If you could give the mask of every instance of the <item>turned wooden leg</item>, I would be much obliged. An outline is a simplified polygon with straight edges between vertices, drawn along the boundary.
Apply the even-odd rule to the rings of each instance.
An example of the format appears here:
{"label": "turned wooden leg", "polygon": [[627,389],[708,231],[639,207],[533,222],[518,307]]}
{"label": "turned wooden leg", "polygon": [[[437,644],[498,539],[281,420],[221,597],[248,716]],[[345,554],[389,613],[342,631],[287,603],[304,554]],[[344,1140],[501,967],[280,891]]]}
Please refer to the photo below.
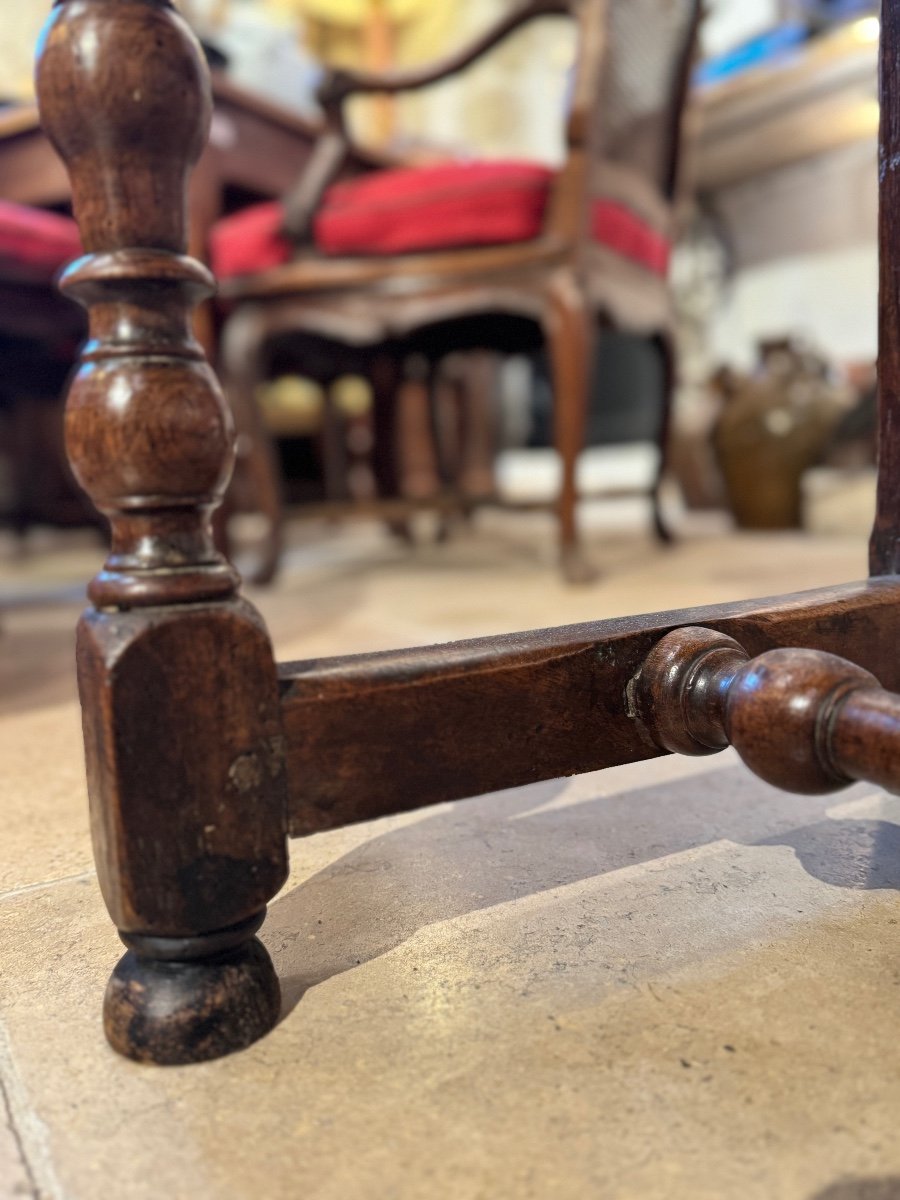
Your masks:
{"label": "turned wooden leg", "polygon": [[278,978],[255,933],[287,872],[284,744],[277,677],[269,638],[257,613],[237,596],[238,576],[212,543],[211,517],[231,473],[234,437],[230,412],[191,328],[191,309],[214,289],[207,269],[185,255],[185,180],[205,141],[211,105],[203,53],[179,15],[157,0],[61,0],[42,39],[37,81],[43,126],[70,170],[74,209],[86,254],[64,273],[63,289],[90,310],[90,335],[69,390],[66,420],[67,448],[76,477],[111,523],[112,546],[103,569],[89,586],[90,609],[78,625],[77,653],[95,860],[103,898],[128,950],[109,983],[104,1010],[107,1037],[116,1050],[134,1059],[168,1064],[199,1061],[242,1048],[271,1028],[279,1013]]}
{"label": "turned wooden leg", "polygon": [[235,427],[236,464],[233,479],[223,506],[226,514],[222,521],[225,549],[231,545],[226,522],[234,512],[249,511],[261,517],[263,532],[257,539],[252,562],[242,569],[247,580],[258,585],[270,584],[278,572],[284,540],[284,511],[281,486],[281,472],[277,451],[265,422],[257,394],[263,375],[261,358],[265,332],[264,324],[259,314],[249,306],[231,317],[223,329],[221,351],[225,390]]}
{"label": "turned wooden leg", "polygon": [[[382,348],[374,353],[368,365],[368,370],[372,391],[373,466],[376,495],[383,499],[395,499],[400,495],[399,444],[397,425],[398,393],[402,376],[399,356],[390,348]],[[408,544],[412,544],[414,537],[409,518],[395,518],[386,521],[386,526],[392,534]]]}
{"label": "turned wooden leg", "polygon": [[396,416],[397,392],[401,377],[400,366],[397,356],[389,350],[380,350],[373,355],[368,367],[368,372],[373,394],[373,463],[377,493],[381,498],[393,498],[399,495],[399,475],[397,459]]}
{"label": "turned wooden leg", "polygon": [[345,501],[349,496],[347,476],[347,449],[345,439],[345,424],[337,405],[332,380],[323,389],[322,426],[320,440],[321,461],[325,496],[328,501],[334,502]]}
{"label": "turned wooden leg", "polygon": [[584,447],[591,374],[593,341],[590,314],[575,279],[568,274],[558,274],[549,289],[549,308],[545,329],[549,346],[553,393],[555,442],[561,465],[562,475],[558,504],[561,565],[565,579],[572,584],[589,583],[595,576],[584,556],[577,526],[577,494],[576,471],[578,459]]}
{"label": "turned wooden leg", "polygon": [[462,422],[461,417],[462,402],[461,354],[451,354],[435,364],[432,376],[432,400],[434,415],[435,440],[442,482],[449,487],[456,487],[459,482],[461,463]]}
{"label": "turned wooden leg", "polygon": [[494,465],[497,448],[497,430],[496,409],[498,356],[487,350],[476,350],[465,354],[462,365],[462,385],[460,389],[461,421],[459,487],[463,497],[471,501],[491,499],[495,493]]}
{"label": "turned wooden leg", "polygon": [[413,355],[408,361],[406,375],[399,387],[397,395],[397,454],[399,465],[401,494],[412,501],[432,498],[440,492],[441,486],[431,418],[430,367],[423,355]]}
{"label": "turned wooden leg", "polygon": [[663,370],[663,386],[662,407],[658,436],[658,463],[651,494],[653,514],[654,531],[659,540],[665,544],[670,544],[675,540],[662,514],[660,499],[661,488],[668,465],[668,451],[671,433],[671,426],[677,376],[677,354],[673,336],[665,332],[655,339],[661,358]]}
{"label": "turned wooden leg", "polygon": [[[221,598],[231,572],[212,565],[181,580],[195,601],[178,604],[166,598],[165,573],[144,581],[142,566],[127,574],[108,570],[91,584],[91,595],[101,611],[88,612],[78,627],[77,652],[96,866],[103,897],[129,951],[111,980],[104,1009],[107,1034],[115,1049],[133,1058],[161,1063],[197,1061],[245,1046],[273,1025],[278,1015],[278,986],[273,967],[253,939],[267,904],[286,875],[284,745],[272,648],[257,614],[241,600]],[[77,464],[85,459],[78,418],[70,423]],[[72,402],[88,400],[73,389]]]}
{"label": "turned wooden leg", "polygon": [[343,424],[343,441],[346,464],[346,489],[349,497],[353,502],[364,503],[372,501],[377,494],[374,460],[374,402],[373,391],[369,382],[358,376],[347,376],[337,380],[333,388],[337,405]]}

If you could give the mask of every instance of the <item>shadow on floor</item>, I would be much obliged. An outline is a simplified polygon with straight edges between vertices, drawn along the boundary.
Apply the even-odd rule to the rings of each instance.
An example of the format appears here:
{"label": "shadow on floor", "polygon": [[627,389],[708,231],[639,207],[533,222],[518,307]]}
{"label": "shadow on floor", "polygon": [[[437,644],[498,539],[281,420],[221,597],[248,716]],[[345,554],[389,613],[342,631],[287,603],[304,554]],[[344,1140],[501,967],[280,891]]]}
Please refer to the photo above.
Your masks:
{"label": "shadow on floor", "polygon": [[[0,562],[0,716],[77,700],[75,672],[75,628],[86,605],[86,583],[4,587]],[[363,570],[347,568],[309,574],[297,586],[250,590],[251,602],[262,612],[276,647],[280,641],[299,642],[321,638],[333,629],[337,631],[364,602],[366,581]],[[85,582],[98,567],[96,550],[85,551]],[[36,555],[38,567],[43,559]],[[334,641],[341,641],[336,631]]]}
{"label": "shadow on floor", "polygon": [[[280,932],[281,946],[269,944],[282,977],[286,1016],[310,987],[396,948],[425,926],[725,839],[744,845],[789,846],[807,873],[832,886],[857,889],[900,888],[900,825],[880,820],[829,820],[825,814],[836,802],[836,796],[789,796],[754,779],[745,769],[736,766],[635,791],[599,796],[556,808],[549,803],[565,789],[566,780],[541,783],[440,808],[412,824],[377,835],[299,885],[271,907],[267,929]],[[860,785],[840,797],[845,800],[871,795],[872,787]],[[299,950],[305,967],[302,974],[291,974]],[[303,843],[294,845],[294,856],[302,856]]]}
{"label": "shadow on floor", "polygon": [[810,1200],[900,1200],[900,1177],[844,1179],[830,1185],[810,1198]]}

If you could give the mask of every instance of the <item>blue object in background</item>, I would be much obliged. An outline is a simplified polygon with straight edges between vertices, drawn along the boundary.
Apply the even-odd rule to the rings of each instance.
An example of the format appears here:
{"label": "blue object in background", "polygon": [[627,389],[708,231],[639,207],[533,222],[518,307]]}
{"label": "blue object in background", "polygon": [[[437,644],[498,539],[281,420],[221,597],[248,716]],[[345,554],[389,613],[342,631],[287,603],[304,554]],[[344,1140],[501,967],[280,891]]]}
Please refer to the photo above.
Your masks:
{"label": "blue object in background", "polygon": [[694,73],[694,81],[697,86],[709,86],[749,69],[774,60],[805,42],[809,35],[808,27],[802,22],[790,22],[761,34],[738,47],[701,64]]}

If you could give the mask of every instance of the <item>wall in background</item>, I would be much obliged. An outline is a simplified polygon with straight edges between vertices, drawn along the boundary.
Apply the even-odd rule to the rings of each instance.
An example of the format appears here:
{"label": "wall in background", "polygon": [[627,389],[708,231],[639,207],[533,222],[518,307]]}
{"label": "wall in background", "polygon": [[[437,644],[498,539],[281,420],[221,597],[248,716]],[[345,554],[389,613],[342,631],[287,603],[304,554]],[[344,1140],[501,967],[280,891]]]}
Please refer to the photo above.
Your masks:
{"label": "wall in background", "polygon": [[[402,98],[398,105],[399,126],[404,137],[434,143],[484,157],[522,157],[554,163],[561,162],[567,87],[575,55],[575,29],[568,20],[550,18],[529,24],[493,50],[488,57],[459,76],[440,85]],[[432,47],[431,57],[448,52],[454,46],[470,40],[512,6],[510,0],[456,0],[451,40],[441,48]]]}
{"label": "wall in background", "polygon": [[[566,80],[574,52],[574,38],[564,22],[548,20],[525,30],[462,79],[400,102],[402,129],[409,137],[436,140],[453,145],[472,144],[481,154],[528,153],[551,162],[559,157],[561,117]],[[297,107],[308,108],[314,80],[308,81],[305,55],[291,53],[296,34],[261,0],[230,0],[227,7],[218,0],[191,0],[190,14],[202,28],[225,6],[230,14],[218,35],[233,56],[237,78]],[[49,10],[49,0],[0,0],[0,94],[16,98],[30,98],[34,43]],[[706,52],[719,53],[763,28],[778,16],[778,0],[709,0],[710,12],[703,29]],[[452,13],[451,40],[458,42],[473,35],[510,6],[510,0],[457,0],[446,10]],[[442,49],[410,38],[410,48],[403,56],[419,59],[431,57]]]}
{"label": "wall in background", "polygon": [[5,100],[30,100],[33,95],[33,84],[32,80],[35,44],[40,31],[50,11],[50,0],[0,0],[0,97]]}
{"label": "wall in background", "polygon": [[877,244],[872,243],[808,255],[786,258],[741,271],[730,286],[710,329],[712,360],[748,369],[756,360],[756,344],[761,339],[794,335],[823,353],[830,361],[841,364],[874,361],[877,349],[877,314],[878,268]]}
{"label": "wall in background", "polygon": [[703,49],[706,55],[724,53],[776,23],[780,15],[781,5],[778,0],[708,0],[708,13],[702,28]]}

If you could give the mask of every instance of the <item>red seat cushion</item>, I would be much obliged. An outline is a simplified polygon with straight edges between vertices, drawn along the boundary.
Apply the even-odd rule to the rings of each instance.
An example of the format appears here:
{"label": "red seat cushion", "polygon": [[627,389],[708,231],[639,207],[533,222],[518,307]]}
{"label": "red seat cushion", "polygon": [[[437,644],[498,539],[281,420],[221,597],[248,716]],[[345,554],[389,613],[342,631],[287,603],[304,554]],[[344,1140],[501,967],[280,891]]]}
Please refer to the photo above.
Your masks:
{"label": "red seat cushion", "polygon": [[[320,253],[336,255],[389,255],[526,241],[539,236],[554,174],[550,169],[530,162],[458,163],[377,172],[328,188],[314,222],[314,242]],[[292,258],[293,246],[282,233],[283,207],[274,201],[249,208],[219,222],[211,236],[212,267],[220,279],[255,273],[280,265]],[[592,236],[619,254],[662,276],[667,272],[669,242],[628,208],[609,200],[597,200],[592,209]]]}
{"label": "red seat cushion", "polygon": [[427,167],[380,171],[331,187],[326,194],[315,221],[315,242],[327,254],[395,254],[527,241],[540,235],[553,172],[540,164],[512,161],[446,163]]}
{"label": "red seat cushion", "polygon": [[74,220],[57,214],[0,200],[0,266],[7,263],[14,269],[21,269],[31,275],[45,276],[49,280],[60,267],[83,252],[77,226]]}
{"label": "red seat cushion", "polygon": [[293,255],[292,242],[282,234],[284,211],[282,202],[274,201],[250,206],[218,221],[210,233],[210,266],[219,280],[258,273],[287,262]]}
{"label": "red seat cushion", "polygon": [[591,215],[591,235],[594,241],[606,246],[622,257],[644,266],[653,273],[663,277],[667,276],[671,247],[670,241],[623,204],[610,200],[600,199],[593,203]]}
{"label": "red seat cushion", "polygon": [[[452,163],[426,167],[380,171],[328,188],[314,222],[314,243],[321,253],[337,255],[386,255],[529,240],[539,235],[553,171],[537,164],[516,162]],[[263,271],[287,261],[292,255],[291,243],[280,233],[284,210],[278,202],[256,205],[218,223],[211,237],[212,267],[220,279]]]}

